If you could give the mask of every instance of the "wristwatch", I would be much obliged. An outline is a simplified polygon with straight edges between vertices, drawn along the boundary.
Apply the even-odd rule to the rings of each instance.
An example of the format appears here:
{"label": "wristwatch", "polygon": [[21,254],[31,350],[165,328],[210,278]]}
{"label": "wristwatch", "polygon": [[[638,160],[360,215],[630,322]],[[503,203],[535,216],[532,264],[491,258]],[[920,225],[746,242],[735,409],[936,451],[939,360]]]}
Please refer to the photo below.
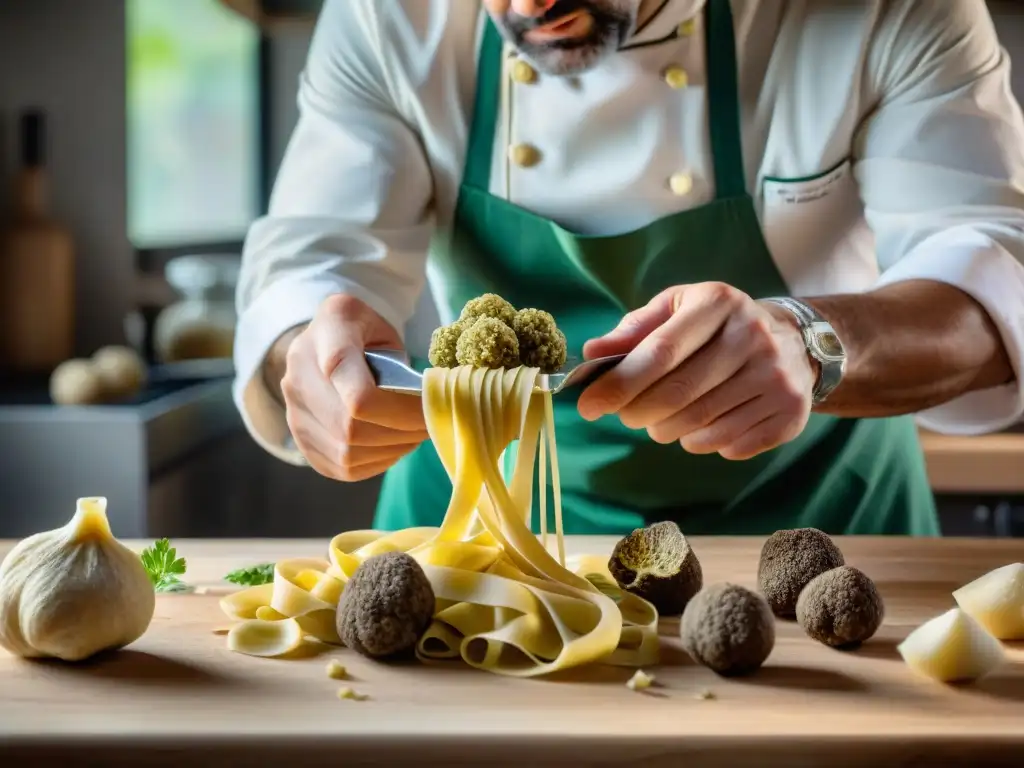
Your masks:
{"label": "wristwatch", "polygon": [[819,363],[819,376],[812,393],[812,402],[816,405],[822,403],[841,381],[845,372],[847,356],[842,343],[831,324],[818,314],[814,308],[805,303],[790,297],[771,297],[761,301],[775,304],[789,311],[796,319],[804,339],[808,354]]}

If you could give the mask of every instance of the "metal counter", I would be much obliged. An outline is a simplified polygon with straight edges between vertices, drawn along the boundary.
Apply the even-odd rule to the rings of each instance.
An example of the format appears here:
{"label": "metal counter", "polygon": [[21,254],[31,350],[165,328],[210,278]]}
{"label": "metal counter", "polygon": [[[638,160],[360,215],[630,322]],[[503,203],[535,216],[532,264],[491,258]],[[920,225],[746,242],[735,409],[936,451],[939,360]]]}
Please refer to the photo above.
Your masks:
{"label": "metal counter", "polygon": [[20,537],[64,524],[74,512],[74,499],[84,496],[106,496],[109,502],[108,513],[117,537],[146,537],[151,535],[149,495],[152,481],[215,442],[242,428],[239,415],[232,402],[229,379],[167,386],[124,404],[89,406],[54,406],[33,395],[10,398],[0,408],[0,537]]}

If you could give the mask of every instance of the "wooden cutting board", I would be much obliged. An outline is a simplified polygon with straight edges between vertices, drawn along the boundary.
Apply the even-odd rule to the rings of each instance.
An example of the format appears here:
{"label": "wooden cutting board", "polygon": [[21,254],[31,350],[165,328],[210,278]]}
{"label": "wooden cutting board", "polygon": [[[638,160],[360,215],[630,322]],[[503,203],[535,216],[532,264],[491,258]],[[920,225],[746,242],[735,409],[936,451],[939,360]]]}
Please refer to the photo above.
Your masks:
{"label": "wooden cutting board", "polygon": [[[266,660],[229,653],[219,629],[230,625],[217,606],[222,576],[233,568],[288,557],[325,555],[325,541],[175,541],[189,564],[188,579],[213,591],[202,595],[160,596],[150,631],[130,648],[83,666],[23,661],[0,655],[0,765],[124,766],[391,765],[444,766],[490,764],[505,766],[698,766],[1011,765],[1024,765],[1024,647],[1012,648],[1007,666],[974,686],[948,687],[914,676],[894,649],[912,628],[952,606],[951,590],[994,567],[1024,558],[1024,541],[850,538],[838,540],[849,562],[875,578],[886,601],[887,617],[880,632],[857,652],[838,652],[811,641],[792,623],[779,623],[776,647],[761,672],[748,679],[724,680],[690,661],[677,642],[677,621],[663,623],[663,665],[649,670],[663,686],[649,693],[625,688],[630,670],[596,667],[542,680],[507,679],[455,665],[388,665],[370,662],[343,648],[312,649],[300,659]],[[753,587],[761,538],[699,538],[692,540],[709,583],[726,579]],[[349,670],[352,686],[371,697],[364,701],[338,700],[339,683],[324,673],[328,659],[339,659]],[[614,542],[609,538],[570,539],[571,552],[608,552]],[[0,542],[0,557],[10,546]]]}

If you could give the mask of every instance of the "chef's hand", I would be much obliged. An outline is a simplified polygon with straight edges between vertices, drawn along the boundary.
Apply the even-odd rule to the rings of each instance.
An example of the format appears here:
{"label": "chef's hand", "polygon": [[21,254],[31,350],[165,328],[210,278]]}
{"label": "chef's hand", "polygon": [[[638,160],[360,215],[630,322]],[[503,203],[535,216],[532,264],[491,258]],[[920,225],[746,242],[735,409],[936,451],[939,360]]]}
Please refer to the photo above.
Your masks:
{"label": "chef's hand", "polygon": [[288,426],[299,450],[318,473],[334,479],[351,482],[373,477],[385,471],[427,439],[420,398],[379,390],[362,354],[368,348],[402,349],[401,340],[393,328],[363,302],[348,296],[336,295],[325,300],[308,326],[287,346],[285,374],[281,380],[281,391],[286,409]]}
{"label": "chef's hand", "polygon": [[677,441],[691,454],[718,453],[726,459],[746,459],[798,437],[810,416],[812,391],[817,374],[798,328],[784,309],[755,302],[750,296],[728,285],[713,282],[671,287],[652,299],[649,304],[628,314],[614,331],[585,345],[584,354],[587,358],[618,354],[628,354],[613,370],[599,378],[582,392],[577,408],[588,421],[615,413],[628,428],[645,429],[656,442],[667,444]]}

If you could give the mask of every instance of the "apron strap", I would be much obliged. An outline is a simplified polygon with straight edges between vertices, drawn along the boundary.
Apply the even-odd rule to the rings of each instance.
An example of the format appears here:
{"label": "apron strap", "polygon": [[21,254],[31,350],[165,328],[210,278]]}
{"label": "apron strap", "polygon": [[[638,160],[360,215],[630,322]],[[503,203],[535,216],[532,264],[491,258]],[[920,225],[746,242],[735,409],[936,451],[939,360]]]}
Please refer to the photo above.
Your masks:
{"label": "apron strap", "polygon": [[487,12],[482,10],[485,16],[483,35],[479,52],[474,111],[467,149],[463,183],[485,192],[489,190],[494,143],[497,133],[497,125],[501,87],[503,42],[501,36]]}
{"label": "apron strap", "polygon": [[[707,0],[705,8],[705,29],[708,75],[709,120],[717,199],[745,196],[747,192],[743,156],[735,37],[730,0]],[[503,39],[485,10],[485,20],[478,61],[475,101],[464,171],[463,183],[485,192],[489,190],[491,169],[498,117],[501,88]]]}
{"label": "apron strap", "polygon": [[717,199],[745,196],[747,192],[744,166],[735,36],[730,0],[707,0],[705,11],[705,32],[708,79],[709,120]]}

